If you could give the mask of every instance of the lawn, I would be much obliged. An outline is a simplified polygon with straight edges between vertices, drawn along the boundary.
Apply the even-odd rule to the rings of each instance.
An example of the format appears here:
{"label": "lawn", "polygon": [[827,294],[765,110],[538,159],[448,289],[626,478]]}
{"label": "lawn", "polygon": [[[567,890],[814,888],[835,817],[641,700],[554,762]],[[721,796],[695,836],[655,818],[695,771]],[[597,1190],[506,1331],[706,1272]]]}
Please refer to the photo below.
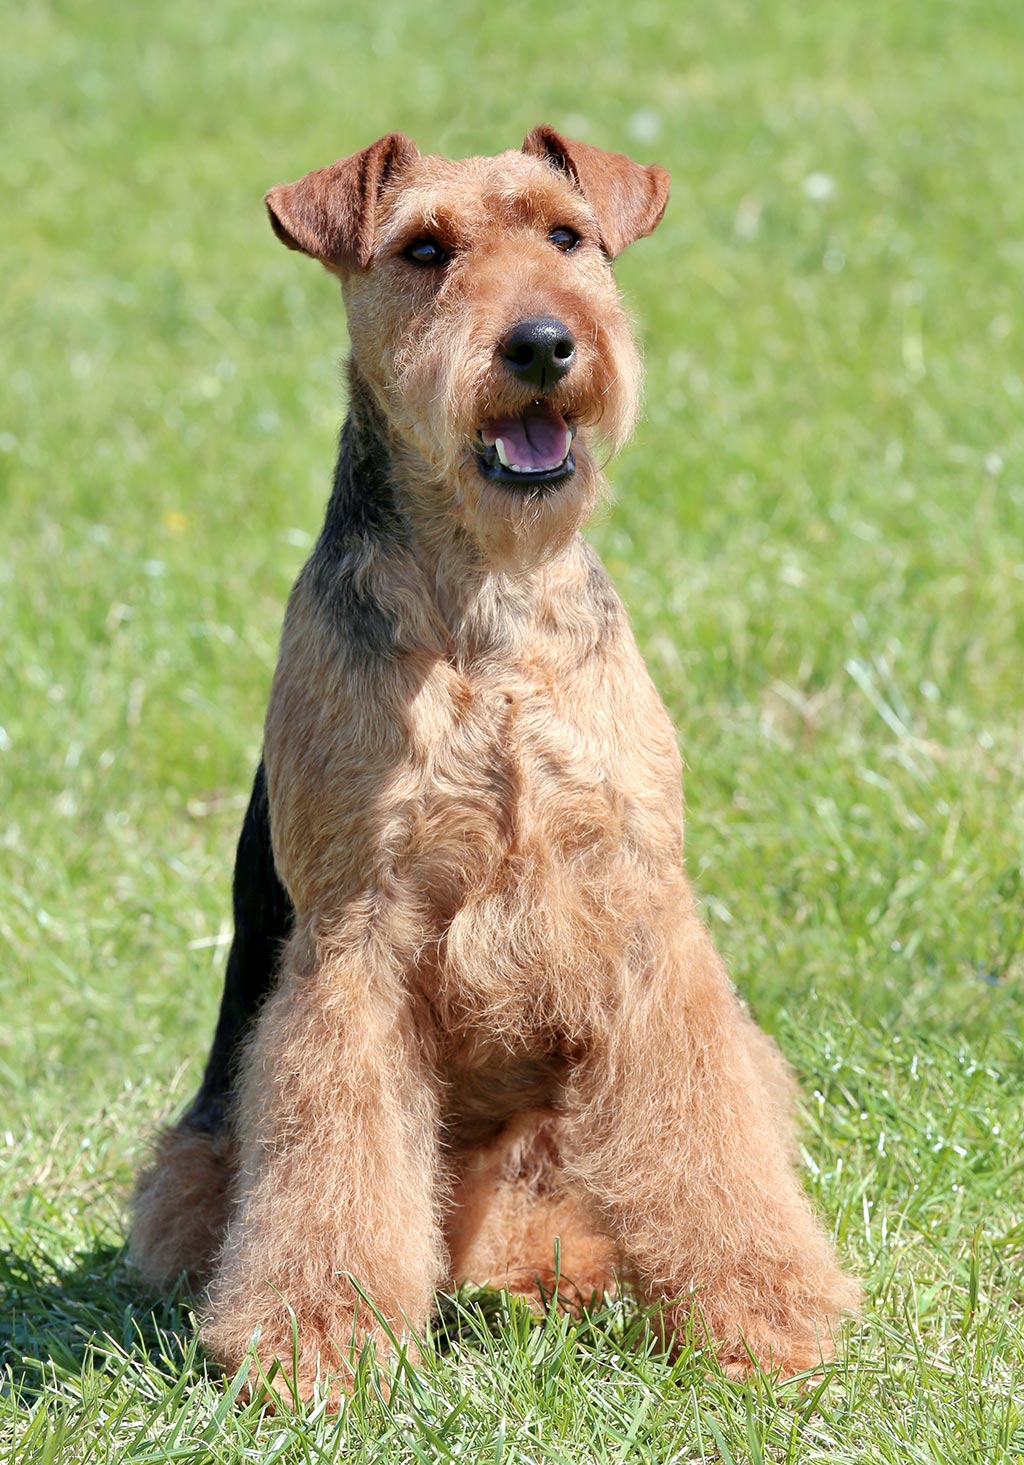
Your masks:
{"label": "lawn", "polygon": [[[786,0],[480,7],[302,0],[272,9],[235,0],[116,6],[96,0],[29,0],[6,14],[0,60],[3,372],[0,455],[0,1460],[19,1465],[96,1461],[827,1462],[1015,1463],[1024,1460],[1024,207],[1024,18],[1017,0]],[[512,147],[538,121],[671,168],[675,189],[664,226],[617,265],[647,356],[646,418],[612,470],[617,499],[592,527],[679,731],[687,766],[688,866],[738,986],[794,1064],[803,1098],[806,1185],[868,1297],[823,1387],[727,1382],[693,1349],[669,1363],[629,1304],[542,1323],[493,1293],[448,1302],[420,1369],[403,1371],[386,1405],[367,1376],[346,1416],[264,1417],[242,1406],[193,1346],[191,1299],[146,1296],[122,1255],[126,1199],[148,1132],[190,1096],[211,1033],[227,940],[231,857],[255,759],[285,597],[319,526],[340,416],[344,321],[328,277],[273,241],[261,193],[397,127],[427,150],[463,154]]]}

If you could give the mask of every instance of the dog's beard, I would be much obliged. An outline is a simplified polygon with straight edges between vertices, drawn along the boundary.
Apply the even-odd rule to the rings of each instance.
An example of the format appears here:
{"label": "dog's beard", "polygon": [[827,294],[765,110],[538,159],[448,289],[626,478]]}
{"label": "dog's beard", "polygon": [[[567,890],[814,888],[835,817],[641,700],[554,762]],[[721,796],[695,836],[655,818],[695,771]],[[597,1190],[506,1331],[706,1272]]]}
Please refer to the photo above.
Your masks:
{"label": "dog's beard", "polygon": [[575,470],[555,483],[512,484],[489,482],[481,473],[471,448],[456,469],[457,492],[461,498],[456,510],[489,564],[505,572],[525,571],[546,561],[561,551],[591,515],[599,494],[602,480],[581,433],[574,445]]}
{"label": "dog's beard", "polygon": [[416,479],[418,506],[435,532],[454,522],[475,542],[485,562],[505,572],[526,571],[559,553],[593,512],[603,486],[602,468],[627,439],[633,427],[642,371],[639,357],[625,316],[618,310],[579,335],[577,365],[555,388],[532,400],[496,357],[492,337],[469,326],[453,338],[449,322],[439,322],[423,336],[408,341],[395,358],[388,414],[399,435],[416,453],[419,471],[405,474],[406,483]]}

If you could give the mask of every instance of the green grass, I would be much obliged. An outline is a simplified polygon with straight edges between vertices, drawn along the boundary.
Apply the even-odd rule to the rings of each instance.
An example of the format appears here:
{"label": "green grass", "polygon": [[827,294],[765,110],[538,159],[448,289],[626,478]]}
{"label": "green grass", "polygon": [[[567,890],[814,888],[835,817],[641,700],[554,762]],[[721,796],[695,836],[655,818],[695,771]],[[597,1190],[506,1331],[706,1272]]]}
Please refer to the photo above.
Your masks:
{"label": "green grass", "polygon": [[[907,1462],[993,1465],[1024,1460],[1024,714],[1024,189],[1024,19],[1016,0],[786,0],[480,7],[358,3],[103,5],[97,0],[28,0],[6,16],[0,70],[4,361],[0,424],[0,973],[0,1342],[9,1380],[0,1398],[0,1461],[542,1461]],[[313,1409],[292,1420],[242,1409],[194,1349],[188,1298],[156,1301],[139,1290],[121,1255],[126,1194],[147,1132],[189,1094],[211,1030],[226,939],[231,854],[255,756],[284,599],[319,524],[339,417],[343,319],[326,276],[275,245],[259,203],[263,189],[400,127],[432,151],[493,151],[541,121],[671,167],[675,194],[664,227],[618,266],[648,357],[647,419],[613,470],[618,500],[593,528],[680,733],[688,767],[688,862],[738,984],[794,1063],[805,1099],[807,1183],[869,1298],[823,1391],[728,1383],[691,1350],[669,1365],[629,1307],[543,1324],[490,1295],[464,1296],[385,1406],[368,1378],[341,1425]]]}

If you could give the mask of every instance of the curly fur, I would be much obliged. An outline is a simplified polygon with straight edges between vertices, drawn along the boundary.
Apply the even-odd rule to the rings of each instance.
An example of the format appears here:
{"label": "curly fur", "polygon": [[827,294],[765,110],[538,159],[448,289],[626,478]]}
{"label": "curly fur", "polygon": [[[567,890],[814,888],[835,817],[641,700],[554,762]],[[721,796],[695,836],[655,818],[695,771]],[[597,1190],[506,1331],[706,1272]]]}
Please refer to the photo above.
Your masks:
{"label": "curly fur", "polygon": [[[290,900],[291,933],[272,994],[257,1014],[238,1064],[227,1136],[194,1134],[188,1118],[165,1138],[138,1191],[133,1249],[146,1274],[162,1283],[183,1266],[210,1275],[204,1343],[229,1368],[237,1367],[258,1327],[260,1360],[290,1359],[295,1314],[301,1390],[322,1370],[344,1373],[356,1348],[425,1326],[436,1289],[464,1277],[577,1302],[611,1288],[620,1268],[681,1337],[696,1314],[727,1368],[805,1369],[829,1354],[837,1317],[857,1302],[793,1172],[789,1078],[777,1051],[740,1006],[697,913],[682,865],[681,765],[673,731],[604,569],[577,532],[603,489],[599,461],[632,427],[640,367],[606,257],[656,225],[668,190],[664,174],[537,129],[522,152],[458,163],[425,157],[396,136],[267,197],[278,235],[340,276],[352,340],[350,413],[325,530],[290,599],[264,735],[274,869]],[[471,446],[480,422],[525,408],[531,392],[507,370],[497,346],[520,315],[558,316],[577,340],[578,360],[545,399],[576,427],[576,473],[553,492],[516,492],[482,477]],[[445,270],[416,270],[401,251],[424,234],[441,238],[451,257]],[[547,237],[554,226],[574,228],[582,245],[562,255]]]}

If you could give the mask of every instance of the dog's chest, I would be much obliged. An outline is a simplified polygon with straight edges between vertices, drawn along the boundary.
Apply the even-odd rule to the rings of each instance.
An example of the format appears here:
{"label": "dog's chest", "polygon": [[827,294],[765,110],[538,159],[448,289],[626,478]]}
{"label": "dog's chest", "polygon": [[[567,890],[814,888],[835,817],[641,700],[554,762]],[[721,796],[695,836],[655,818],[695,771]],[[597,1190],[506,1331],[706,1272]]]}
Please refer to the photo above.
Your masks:
{"label": "dog's chest", "polygon": [[517,1044],[533,1026],[541,1043],[546,1030],[579,1031],[585,1009],[612,981],[643,912],[661,850],[680,849],[671,811],[679,802],[672,784],[673,743],[665,754],[657,728],[648,729],[638,750],[636,730],[624,727],[599,668],[553,678],[546,667],[490,666],[471,679],[442,668],[426,682],[411,708],[415,777],[411,777],[400,876],[432,904],[437,921],[438,943],[430,948],[423,979],[448,1031],[487,1029],[500,1043],[502,1032],[517,1033]]}
{"label": "dog's chest", "polygon": [[581,692],[574,700],[572,684],[557,687],[551,677],[513,666],[496,666],[470,677],[443,671],[412,705],[412,750],[419,775],[414,797],[426,860],[452,859],[462,866],[467,889],[494,881],[500,867],[509,879],[517,861],[527,858],[565,866],[614,848],[620,839],[624,814],[629,803],[629,772],[603,710]]}
{"label": "dog's chest", "polygon": [[679,760],[671,727],[623,619],[597,636],[579,631],[591,621],[578,614],[569,629],[537,612],[511,652],[453,656],[427,643],[356,672],[340,659],[299,596],[293,604],[268,716],[265,746],[275,861],[298,913],[343,918],[353,898],[388,899],[402,910],[410,945],[434,965],[430,984],[452,990],[468,1011],[497,1018],[496,1004],[516,1008],[521,1026],[523,1003],[541,1000],[550,974],[572,968],[585,986],[596,962],[615,964],[662,872],[678,864],[681,840]]}

